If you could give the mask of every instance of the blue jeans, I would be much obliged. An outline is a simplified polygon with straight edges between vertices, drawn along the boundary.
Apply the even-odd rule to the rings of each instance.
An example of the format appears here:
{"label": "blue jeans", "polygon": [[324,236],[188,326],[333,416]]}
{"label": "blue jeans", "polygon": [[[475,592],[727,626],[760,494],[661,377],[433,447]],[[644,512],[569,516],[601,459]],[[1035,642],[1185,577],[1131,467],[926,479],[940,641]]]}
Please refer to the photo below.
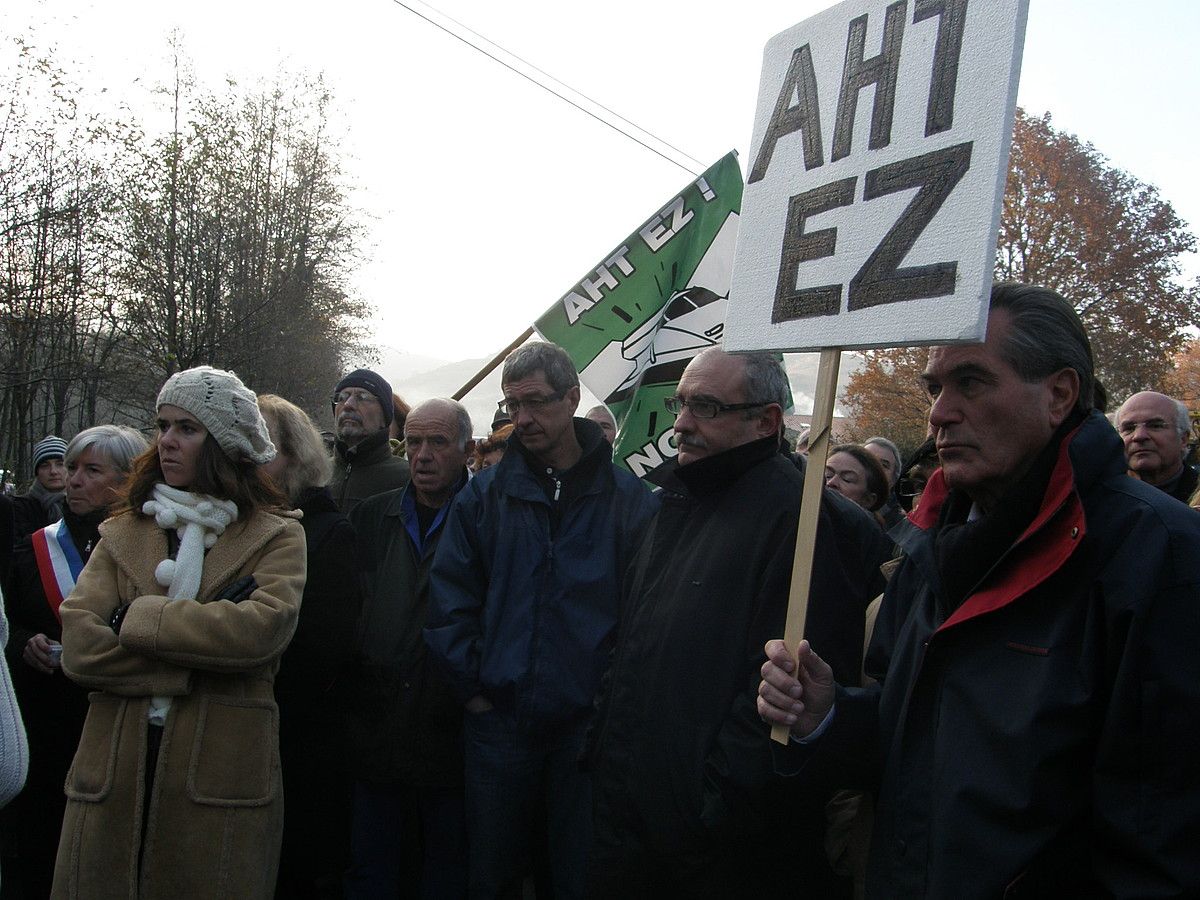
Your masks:
{"label": "blue jeans", "polygon": [[[528,734],[518,730],[512,717],[494,710],[465,717],[465,747],[470,893],[473,900],[519,897],[522,879],[538,855],[545,857],[553,900],[572,900],[583,897],[591,835],[591,778],[579,769],[578,761],[587,724],[581,722],[550,733]],[[545,826],[545,848],[534,847],[542,822]]]}
{"label": "blue jeans", "polygon": [[463,900],[466,896],[466,842],[464,802],[462,788],[415,788],[397,784],[381,785],[357,782],[354,789],[354,809],[351,839],[351,864],[345,878],[345,896],[350,900],[393,900],[398,897],[419,897],[423,900]]}

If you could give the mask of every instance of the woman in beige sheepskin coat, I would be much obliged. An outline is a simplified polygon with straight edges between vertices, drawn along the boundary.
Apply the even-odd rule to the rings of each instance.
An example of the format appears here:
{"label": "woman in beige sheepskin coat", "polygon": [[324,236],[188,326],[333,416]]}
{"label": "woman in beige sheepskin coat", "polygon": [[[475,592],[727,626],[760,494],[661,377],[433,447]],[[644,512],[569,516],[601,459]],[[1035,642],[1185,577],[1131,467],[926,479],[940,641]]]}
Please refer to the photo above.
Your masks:
{"label": "woman in beige sheepskin coat", "polygon": [[205,367],[176,374],[164,387],[158,399],[159,441],[137,461],[128,484],[128,509],[101,526],[101,540],[63,607],[63,670],[93,691],[81,741],[66,783],[68,807],[59,848],[53,895],[57,898],[269,898],[274,889],[283,811],[277,744],[278,713],[271,689],[277,662],[294,632],[305,575],[305,540],[298,521],[280,509],[285,505],[256,468],[275,454],[251,393],[231,374]]}

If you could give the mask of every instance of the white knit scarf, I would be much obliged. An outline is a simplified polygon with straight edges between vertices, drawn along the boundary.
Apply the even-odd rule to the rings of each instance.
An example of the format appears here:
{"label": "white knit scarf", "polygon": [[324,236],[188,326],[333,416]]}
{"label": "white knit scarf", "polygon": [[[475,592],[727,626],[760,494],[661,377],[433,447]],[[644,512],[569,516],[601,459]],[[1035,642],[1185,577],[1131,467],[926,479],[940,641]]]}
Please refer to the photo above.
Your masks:
{"label": "white knit scarf", "polygon": [[[179,545],[175,559],[165,558],[155,568],[155,580],[168,589],[167,596],[173,600],[197,600],[202,576],[205,550],[212,547],[229,524],[236,520],[239,511],[233,502],[177,489],[161,483],[154,486],[153,499],[145,502],[142,508],[143,513],[154,517],[158,526],[164,530],[174,529],[179,537]],[[162,726],[170,706],[170,697],[154,696],[151,701],[149,722]]]}
{"label": "white knit scarf", "polygon": [[143,513],[154,517],[158,526],[164,530],[175,529],[179,537],[179,545],[175,560],[166,558],[157,565],[155,572],[156,582],[169,589],[167,596],[173,599],[196,599],[201,581],[205,550],[212,547],[228,525],[237,519],[238,511],[234,502],[176,489],[164,484],[156,484],[153,493],[154,499],[146,501],[142,509]]}

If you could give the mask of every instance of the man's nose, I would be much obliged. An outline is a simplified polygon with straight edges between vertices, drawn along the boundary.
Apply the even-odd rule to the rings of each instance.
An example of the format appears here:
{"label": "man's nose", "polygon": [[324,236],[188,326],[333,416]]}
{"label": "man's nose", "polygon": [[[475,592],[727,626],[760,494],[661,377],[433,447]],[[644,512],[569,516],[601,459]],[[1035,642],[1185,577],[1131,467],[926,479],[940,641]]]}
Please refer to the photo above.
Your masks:
{"label": "man's nose", "polygon": [[694,430],[695,418],[691,411],[690,406],[684,404],[675,418],[675,423],[674,427],[675,431],[683,433]]}
{"label": "man's nose", "polygon": [[953,402],[942,392],[931,404],[929,415],[929,422],[935,429],[958,418],[958,413]]}

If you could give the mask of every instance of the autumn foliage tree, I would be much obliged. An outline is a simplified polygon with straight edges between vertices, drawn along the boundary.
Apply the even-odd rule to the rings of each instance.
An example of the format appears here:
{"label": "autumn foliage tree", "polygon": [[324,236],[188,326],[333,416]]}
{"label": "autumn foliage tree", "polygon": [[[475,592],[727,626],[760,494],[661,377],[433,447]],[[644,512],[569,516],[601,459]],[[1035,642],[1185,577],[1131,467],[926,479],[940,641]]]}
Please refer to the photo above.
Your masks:
{"label": "autumn foliage tree", "polygon": [[1196,240],[1156,188],[1111,165],[1092,145],[1053,127],[1051,116],[1031,117],[1018,109],[1015,122],[1009,174],[1004,197],[996,263],[997,278],[1043,285],[1055,289],[1074,304],[1090,334],[1099,375],[1114,400],[1157,386],[1171,367],[1171,356],[1186,340],[1184,329],[1200,317],[1200,288],[1181,282],[1179,256],[1196,248]]}
{"label": "autumn foliage tree", "polygon": [[894,441],[906,457],[925,439],[929,400],[919,380],[928,360],[928,348],[895,348],[865,352],[862,366],[850,377],[841,402],[852,419],[852,425],[844,429],[841,436],[848,440],[861,441],[875,435],[882,435]]}
{"label": "autumn foliage tree", "polygon": [[[996,279],[1038,284],[1053,288],[1074,304],[1090,334],[1098,373],[1114,405],[1136,391],[1184,383],[1200,354],[1193,344],[1174,358],[1188,337],[1185,327],[1200,319],[1200,286],[1181,282],[1179,256],[1196,248],[1195,239],[1156,188],[1113,166],[1090,144],[1054,128],[1050,114],[1032,118],[1018,108],[999,233],[995,270]],[[855,417],[854,435],[885,434],[905,447],[913,435],[924,434],[928,405],[916,380],[926,351],[903,348],[867,352],[863,368],[850,379],[841,404]],[[1191,397],[1197,397],[1195,382],[1190,382]]]}
{"label": "autumn foliage tree", "polygon": [[1191,339],[1173,356],[1173,368],[1164,379],[1163,388],[1165,393],[1185,403],[1193,413],[1200,412],[1200,339]]}

